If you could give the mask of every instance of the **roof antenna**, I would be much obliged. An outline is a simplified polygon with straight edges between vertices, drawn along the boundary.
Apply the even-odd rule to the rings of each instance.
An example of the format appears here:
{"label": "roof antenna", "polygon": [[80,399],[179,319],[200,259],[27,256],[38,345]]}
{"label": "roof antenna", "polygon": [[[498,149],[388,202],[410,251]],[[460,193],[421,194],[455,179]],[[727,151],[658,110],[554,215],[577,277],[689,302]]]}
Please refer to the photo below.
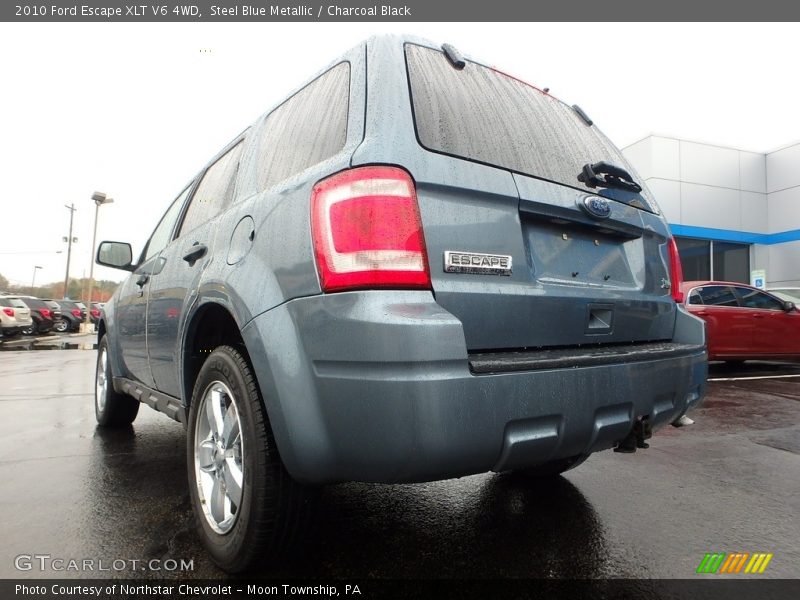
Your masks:
{"label": "roof antenna", "polygon": [[443,44],[441,48],[444,52],[448,60],[454,68],[458,70],[462,70],[466,66],[466,62],[457,49],[450,44]]}

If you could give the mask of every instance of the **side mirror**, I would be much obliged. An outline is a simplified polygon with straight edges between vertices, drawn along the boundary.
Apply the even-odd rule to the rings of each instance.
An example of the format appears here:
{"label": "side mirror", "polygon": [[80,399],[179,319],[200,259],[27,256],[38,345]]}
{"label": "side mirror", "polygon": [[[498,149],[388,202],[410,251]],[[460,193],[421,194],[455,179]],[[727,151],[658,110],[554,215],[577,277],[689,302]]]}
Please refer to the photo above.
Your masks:
{"label": "side mirror", "polygon": [[99,245],[96,260],[97,264],[113,268],[129,271],[133,271],[135,267],[132,264],[132,249],[130,244],[121,242],[110,242],[104,241]]}
{"label": "side mirror", "polygon": [[788,301],[784,301],[783,306],[785,312],[790,312],[796,309],[796,306],[794,302]]}

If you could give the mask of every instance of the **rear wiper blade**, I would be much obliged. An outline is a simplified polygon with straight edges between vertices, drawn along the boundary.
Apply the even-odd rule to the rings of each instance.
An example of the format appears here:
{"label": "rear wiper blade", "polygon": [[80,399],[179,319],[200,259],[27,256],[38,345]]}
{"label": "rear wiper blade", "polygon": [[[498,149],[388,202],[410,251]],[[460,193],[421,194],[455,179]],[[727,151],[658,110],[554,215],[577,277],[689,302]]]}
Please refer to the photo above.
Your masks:
{"label": "rear wiper blade", "polygon": [[642,187],[634,181],[631,175],[624,169],[615,165],[603,161],[592,164],[587,163],[583,167],[582,172],[578,174],[577,179],[588,187],[593,188],[615,188],[638,193],[642,191]]}

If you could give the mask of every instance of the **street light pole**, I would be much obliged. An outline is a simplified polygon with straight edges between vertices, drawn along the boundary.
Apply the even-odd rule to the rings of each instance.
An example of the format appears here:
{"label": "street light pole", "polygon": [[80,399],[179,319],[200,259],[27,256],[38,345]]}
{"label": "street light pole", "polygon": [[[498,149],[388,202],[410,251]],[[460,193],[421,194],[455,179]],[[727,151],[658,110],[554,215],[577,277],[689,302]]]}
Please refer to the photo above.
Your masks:
{"label": "street light pole", "polygon": [[99,209],[101,205],[112,203],[113,199],[107,197],[103,192],[94,192],[91,198],[95,202],[96,206],[94,225],[94,229],[91,249],[92,253],[90,265],[90,273],[88,290],[88,298],[86,303],[87,309],[85,322],[87,330],[91,324],[92,296],[93,292],[93,269],[95,261],[97,225],[98,223]]}
{"label": "street light pole", "polygon": [[68,242],[68,247],[64,287],[63,298],[68,299],[68,290],[69,274],[71,254],[71,249],[73,238],[72,234],[73,230],[73,218],[75,210],[74,204],[73,202],[70,206],[64,205],[70,212],[70,222]]}
{"label": "street light pole", "polygon": [[42,269],[42,267],[40,266],[34,266],[33,273],[31,289],[31,293],[33,296],[35,285],[35,279],[37,270]]}

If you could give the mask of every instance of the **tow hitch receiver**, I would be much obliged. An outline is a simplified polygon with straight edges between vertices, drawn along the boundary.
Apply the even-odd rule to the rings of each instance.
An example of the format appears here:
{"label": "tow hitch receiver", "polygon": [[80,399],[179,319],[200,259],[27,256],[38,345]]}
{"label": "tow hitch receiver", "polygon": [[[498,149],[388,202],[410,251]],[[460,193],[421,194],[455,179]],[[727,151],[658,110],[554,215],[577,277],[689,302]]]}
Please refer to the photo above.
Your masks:
{"label": "tow hitch receiver", "polygon": [[614,449],[614,452],[627,453],[632,453],[636,452],[637,448],[649,449],[649,444],[644,441],[652,437],[652,427],[647,416],[638,418],[630,432]]}

